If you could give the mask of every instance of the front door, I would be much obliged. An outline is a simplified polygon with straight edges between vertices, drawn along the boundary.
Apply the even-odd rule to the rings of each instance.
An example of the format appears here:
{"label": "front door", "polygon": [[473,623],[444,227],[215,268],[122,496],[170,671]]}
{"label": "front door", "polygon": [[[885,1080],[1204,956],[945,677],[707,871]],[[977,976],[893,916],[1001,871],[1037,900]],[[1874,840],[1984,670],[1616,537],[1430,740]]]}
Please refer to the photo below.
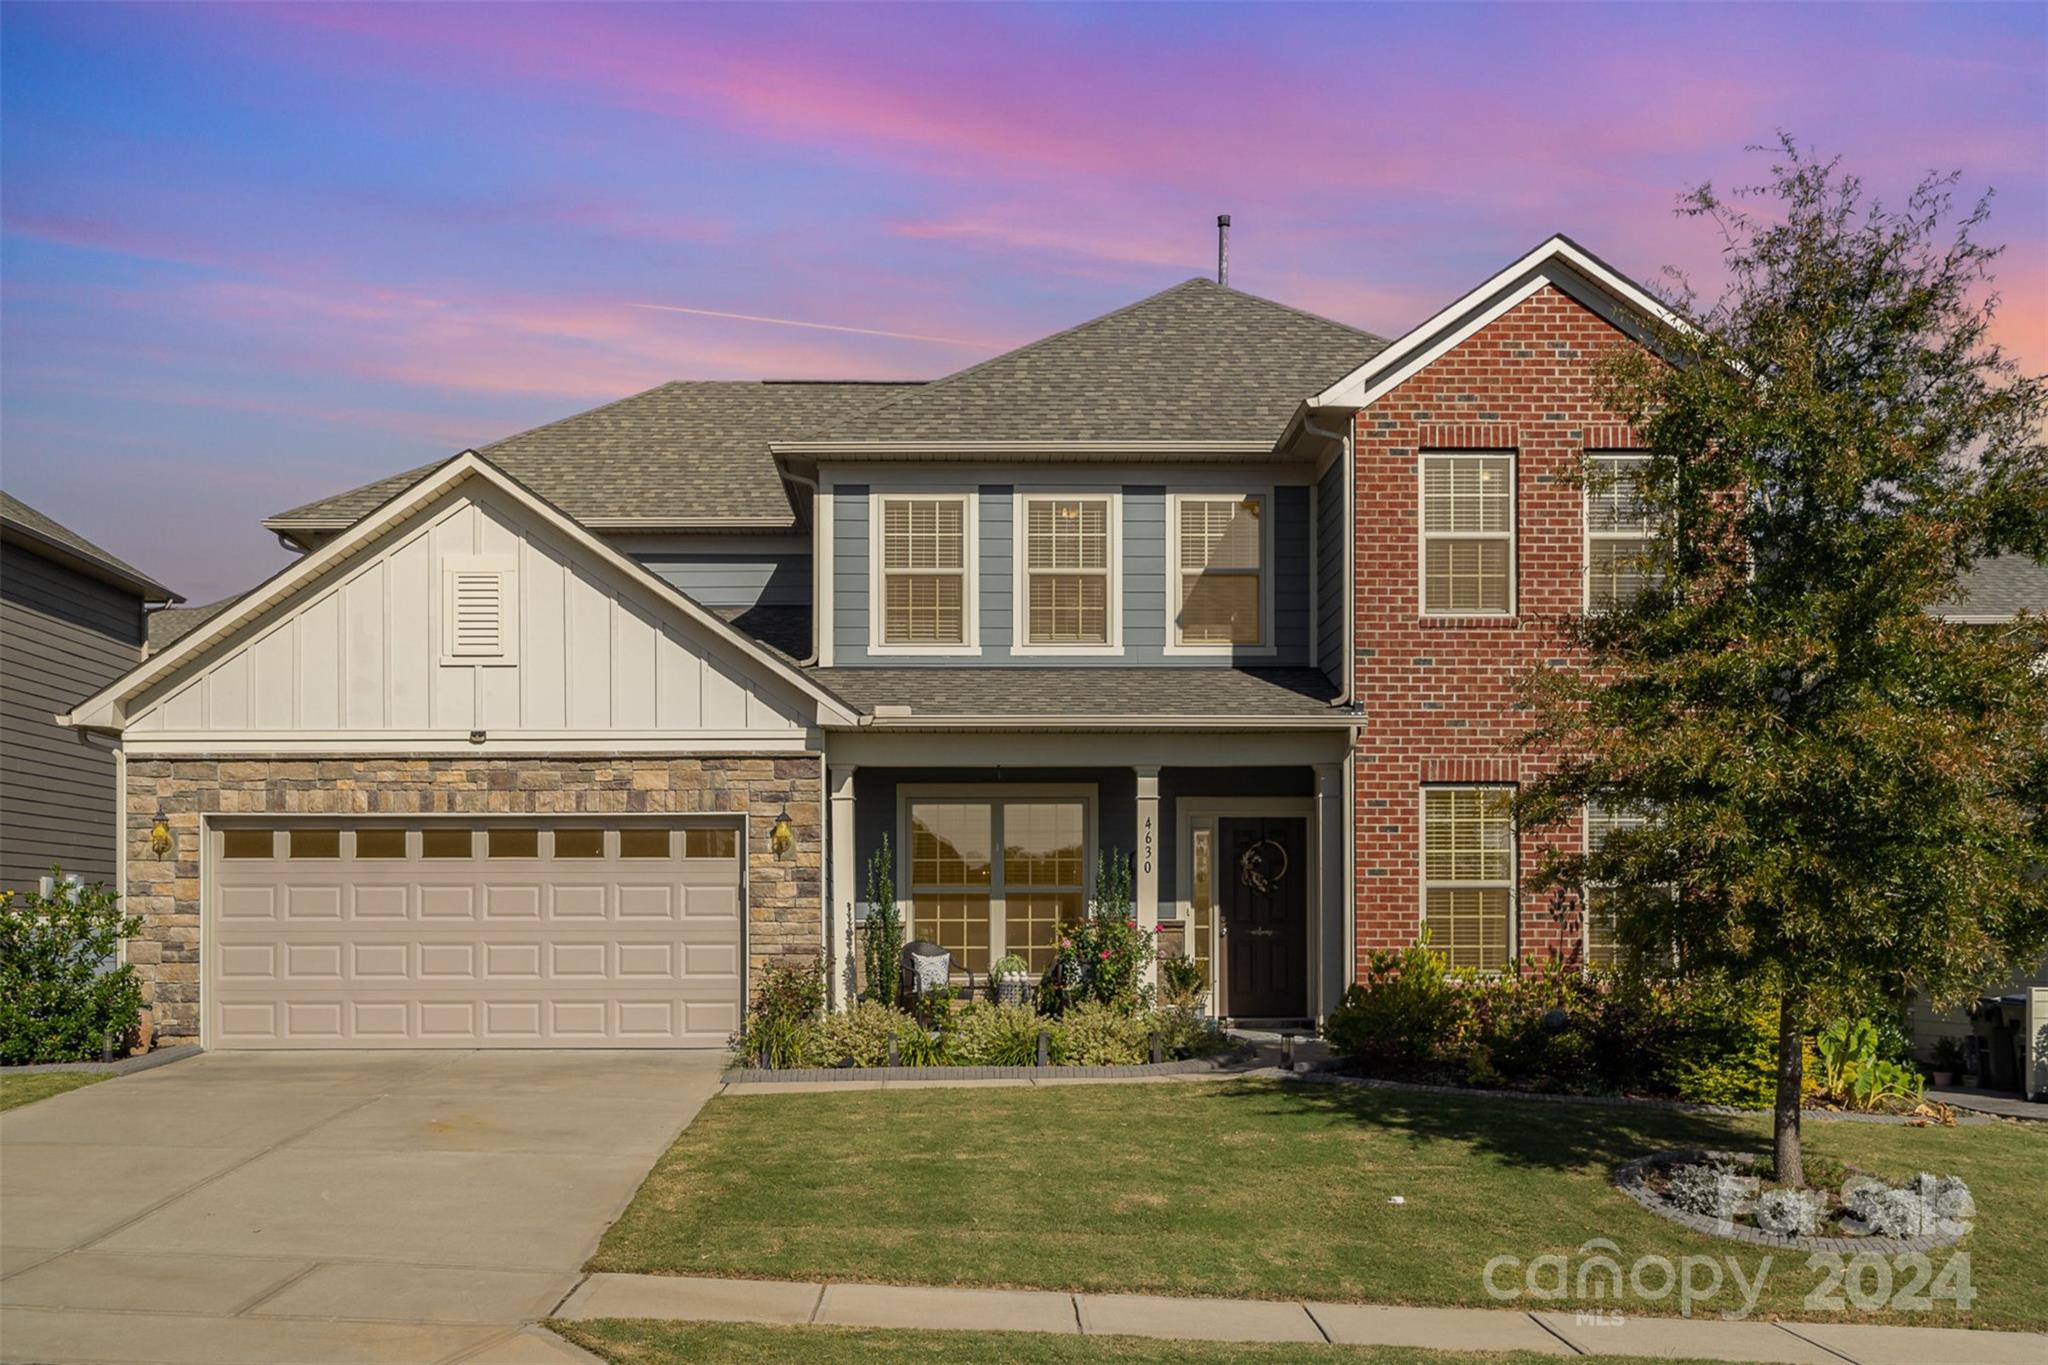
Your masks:
{"label": "front door", "polygon": [[1226,1014],[1239,1019],[1294,1019],[1307,1017],[1307,889],[1311,873],[1307,857],[1306,819],[1302,817],[1222,818],[1219,823],[1221,865],[1218,870],[1226,962]]}

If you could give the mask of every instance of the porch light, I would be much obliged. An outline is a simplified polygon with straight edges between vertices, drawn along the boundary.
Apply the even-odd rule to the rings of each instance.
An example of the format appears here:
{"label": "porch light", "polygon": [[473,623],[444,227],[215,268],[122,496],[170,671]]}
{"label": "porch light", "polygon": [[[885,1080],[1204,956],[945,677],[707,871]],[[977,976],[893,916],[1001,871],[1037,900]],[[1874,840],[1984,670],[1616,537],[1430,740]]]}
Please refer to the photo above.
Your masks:
{"label": "porch light", "polygon": [[793,851],[795,842],[790,816],[785,807],[775,818],[771,831],[770,841],[773,852],[780,857],[787,857]]}
{"label": "porch light", "polygon": [[166,820],[160,814],[155,820],[150,831],[149,846],[152,853],[161,860],[172,848],[172,836]]}

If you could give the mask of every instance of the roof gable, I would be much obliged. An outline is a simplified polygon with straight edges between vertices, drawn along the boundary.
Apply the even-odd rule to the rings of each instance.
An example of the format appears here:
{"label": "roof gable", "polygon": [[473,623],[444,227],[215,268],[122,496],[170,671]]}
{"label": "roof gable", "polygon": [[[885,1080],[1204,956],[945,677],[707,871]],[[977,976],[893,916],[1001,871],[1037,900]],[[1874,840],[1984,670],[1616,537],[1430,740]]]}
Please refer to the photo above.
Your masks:
{"label": "roof gable", "polygon": [[1306,400],[1307,408],[1358,408],[1368,406],[1413,374],[1545,286],[1560,289],[1639,340],[1650,340],[1650,324],[1682,329],[1686,325],[1649,292],[1566,237],[1555,235],[1387,346],[1346,375]]}
{"label": "roof gable", "polygon": [[830,437],[805,447],[883,443],[1019,442],[1274,442],[1283,432],[1302,394],[1358,365],[1387,344],[1383,338],[1198,278],[877,404],[833,428]]}

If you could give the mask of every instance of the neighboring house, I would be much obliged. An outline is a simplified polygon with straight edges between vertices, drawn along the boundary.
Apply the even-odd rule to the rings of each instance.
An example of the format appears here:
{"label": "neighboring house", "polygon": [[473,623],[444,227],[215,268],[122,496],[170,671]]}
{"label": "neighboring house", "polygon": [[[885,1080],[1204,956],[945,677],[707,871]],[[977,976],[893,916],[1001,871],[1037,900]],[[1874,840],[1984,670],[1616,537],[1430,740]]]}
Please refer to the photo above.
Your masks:
{"label": "neighboring house", "polygon": [[87,881],[118,886],[117,754],[106,739],[63,726],[56,718],[135,667],[145,645],[147,608],[182,599],[153,579],[6,493],[0,493],[0,890],[32,891],[55,864]]}
{"label": "neighboring house", "polygon": [[1242,1021],[1310,1022],[1328,1014],[1370,950],[1428,931],[1463,965],[1494,966],[1516,952],[1600,955],[1575,913],[1519,904],[1530,861],[1494,801],[1523,771],[1501,755],[1513,674],[1552,650],[1539,619],[1625,589],[1626,506],[1593,507],[1562,477],[1584,450],[1626,460],[1632,438],[1594,404],[1576,362],[1659,311],[1641,289],[1558,237],[1395,343],[1199,279],[929,384],[674,383],[280,515],[265,523],[305,556],[179,637],[71,715],[126,751],[130,904],[144,916],[159,1033],[221,1047],[722,1045],[765,966],[825,955],[836,1001],[848,997],[867,861],[887,841],[911,935],[941,943],[976,977],[1005,952],[1043,968],[1089,896],[1098,858],[1133,857],[1138,919],[1208,968],[1214,1012]]}

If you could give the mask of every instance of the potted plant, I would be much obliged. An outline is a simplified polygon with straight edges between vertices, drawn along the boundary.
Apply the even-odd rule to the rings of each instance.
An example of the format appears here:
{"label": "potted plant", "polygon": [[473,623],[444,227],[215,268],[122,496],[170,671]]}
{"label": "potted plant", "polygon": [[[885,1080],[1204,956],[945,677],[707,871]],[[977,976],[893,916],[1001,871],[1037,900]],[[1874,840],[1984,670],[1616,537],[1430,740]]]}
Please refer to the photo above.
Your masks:
{"label": "potted plant", "polygon": [[992,965],[990,971],[989,998],[1000,1004],[1023,1004],[1029,964],[1022,957],[1012,954],[1001,958]]}
{"label": "potted plant", "polygon": [[1944,1036],[1937,1040],[1931,1052],[1930,1068],[1932,1084],[1938,1087],[1950,1086],[1955,1083],[1957,1073],[1963,1069],[1964,1055],[1961,1045],[1954,1037]]}

